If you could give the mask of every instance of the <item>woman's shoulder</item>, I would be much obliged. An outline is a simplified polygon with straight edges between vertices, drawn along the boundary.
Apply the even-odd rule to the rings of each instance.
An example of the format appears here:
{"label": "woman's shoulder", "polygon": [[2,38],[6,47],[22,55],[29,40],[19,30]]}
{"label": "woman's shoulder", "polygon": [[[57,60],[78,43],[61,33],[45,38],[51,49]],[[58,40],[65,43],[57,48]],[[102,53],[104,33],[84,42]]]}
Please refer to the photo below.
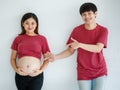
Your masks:
{"label": "woman's shoulder", "polygon": [[38,38],[43,39],[41,40],[46,40],[46,37],[44,35],[38,34]]}
{"label": "woman's shoulder", "polygon": [[22,35],[18,35],[14,37],[16,38],[14,39],[18,39],[24,36]]}
{"label": "woman's shoulder", "polygon": [[38,37],[43,38],[45,38],[45,36],[41,34],[38,34]]}
{"label": "woman's shoulder", "polygon": [[21,39],[21,35],[18,35],[14,37],[13,42],[14,42],[18,43]]}
{"label": "woman's shoulder", "polygon": [[24,39],[25,35],[18,35],[13,39],[17,41],[18,41],[22,39]]}

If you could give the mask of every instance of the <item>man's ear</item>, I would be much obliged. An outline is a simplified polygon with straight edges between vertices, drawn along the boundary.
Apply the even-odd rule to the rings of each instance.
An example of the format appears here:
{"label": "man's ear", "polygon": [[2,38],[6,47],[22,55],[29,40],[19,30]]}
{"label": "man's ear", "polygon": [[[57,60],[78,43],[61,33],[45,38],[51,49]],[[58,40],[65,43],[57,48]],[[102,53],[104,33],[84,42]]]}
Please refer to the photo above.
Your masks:
{"label": "man's ear", "polygon": [[97,16],[97,10],[95,13],[95,19]]}

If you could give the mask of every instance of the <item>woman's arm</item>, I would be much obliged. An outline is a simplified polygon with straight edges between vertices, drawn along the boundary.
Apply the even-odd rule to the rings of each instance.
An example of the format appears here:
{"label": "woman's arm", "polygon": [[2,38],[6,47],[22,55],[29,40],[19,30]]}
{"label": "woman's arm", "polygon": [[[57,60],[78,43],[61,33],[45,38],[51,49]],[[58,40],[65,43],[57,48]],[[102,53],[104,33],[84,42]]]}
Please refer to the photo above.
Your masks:
{"label": "woman's arm", "polygon": [[16,61],[17,55],[17,51],[13,50],[12,51],[10,61],[13,68],[15,72],[19,74],[19,75],[26,76],[28,74],[24,73],[19,67],[18,69]]}
{"label": "woman's arm", "polygon": [[10,61],[13,68],[16,73],[18,68],[18,66],[17,68],[16,61],[17,55],[17,51],[13,50],[12,49]]}
{"label": "woman's arm", "polygon": [[41,67],[40,68],[41,72],[43,72],[45,70],[49,63],[48,59],[45,59],[45,58],[49,57],[50,53],[51,52],[48,52],[43,55],[44,56],[44,61]]}

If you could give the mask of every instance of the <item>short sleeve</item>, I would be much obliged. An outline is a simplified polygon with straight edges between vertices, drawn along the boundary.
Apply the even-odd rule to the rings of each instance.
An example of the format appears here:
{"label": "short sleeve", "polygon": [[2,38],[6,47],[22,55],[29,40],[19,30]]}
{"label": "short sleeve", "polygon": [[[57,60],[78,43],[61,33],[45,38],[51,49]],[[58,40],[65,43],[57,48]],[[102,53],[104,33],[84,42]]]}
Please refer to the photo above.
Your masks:
{"label": "short sleeve", "polygon": [[71,40],[71,38],[73,38],[75,39],[75,32],[74,34],[75,29],[74,28],[70,35],[66,44],[68,44],[74,41]]}
{"label": "short sleeve", "polygon": [[18,48],[18,41],[17,36],[13,41],[12,46],[11,44],[11,49],[16,50],[17,52]]}
{"label": "short sleeve", "polygon": [[50,52],[49,46],[46,38],[44,36],[43,41],[42,48],[42,52],[43,54],[47,52]]}
{"label": "short sleeve", "polygon": [[99,43],[103,43],[104,44],[104,48],[107,48],[107,43],[108,35],[108,31],[105,27],[105,30],[104,28],[102,32],[101,32],[99,37],[97,41]]}

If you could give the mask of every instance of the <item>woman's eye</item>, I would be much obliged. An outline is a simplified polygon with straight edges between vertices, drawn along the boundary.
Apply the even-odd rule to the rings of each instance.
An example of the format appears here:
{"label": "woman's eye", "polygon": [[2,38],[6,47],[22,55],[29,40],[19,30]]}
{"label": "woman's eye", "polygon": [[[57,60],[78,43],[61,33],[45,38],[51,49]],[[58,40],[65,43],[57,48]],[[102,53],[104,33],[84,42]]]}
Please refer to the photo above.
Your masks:
{"label": "woman's eye", "polygon": [[30,23],[26,22],[25,24],[28,25]]}
{"label": "woman's eye", "polygon": [[32,23],[33,26],[35,23]]}

